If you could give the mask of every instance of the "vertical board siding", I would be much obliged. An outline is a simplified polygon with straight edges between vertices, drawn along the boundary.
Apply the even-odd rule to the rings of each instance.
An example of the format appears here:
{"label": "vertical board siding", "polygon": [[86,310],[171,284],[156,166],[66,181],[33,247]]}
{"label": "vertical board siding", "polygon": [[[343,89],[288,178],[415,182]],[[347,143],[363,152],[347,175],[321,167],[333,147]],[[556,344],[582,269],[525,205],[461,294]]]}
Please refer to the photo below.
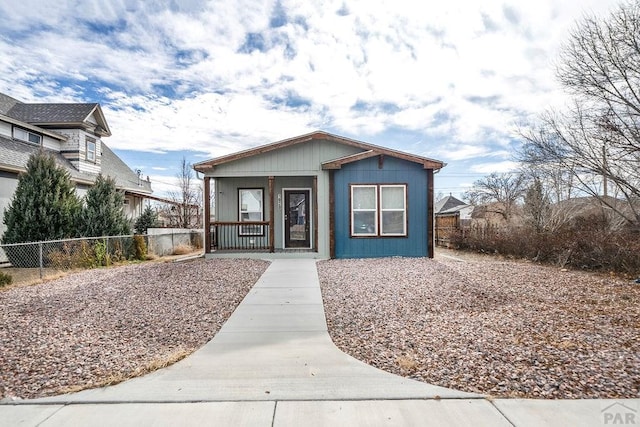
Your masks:
{"label": "vertical board siding", "polygon": [[[342,166],[342,169],[335,171],[334,181],[335,213],[335,258],[358,258],[395,256],[418,257],[428,256],[428,239],[427,220],[426,216],[428,211],[427,192],[427,172],[421,165],[403,160],[385,156],[383,164],[383,169],[379,169],[378,157],[374,157]],[[354,238],[350,236],[350,184],[407,184],[407,237],[402,237]]]}
{"label": "vertical board siding", "polygon": [[216,177],[270,175],[281,176],[285,175],[316,174],[322,170],[322,163],[356,153],[361,152],[361,149],[323,140],[317,140],[302,144],[295,145],[282,150],[277,150],[241,159],[225,164],[218,165],[208,176]]}

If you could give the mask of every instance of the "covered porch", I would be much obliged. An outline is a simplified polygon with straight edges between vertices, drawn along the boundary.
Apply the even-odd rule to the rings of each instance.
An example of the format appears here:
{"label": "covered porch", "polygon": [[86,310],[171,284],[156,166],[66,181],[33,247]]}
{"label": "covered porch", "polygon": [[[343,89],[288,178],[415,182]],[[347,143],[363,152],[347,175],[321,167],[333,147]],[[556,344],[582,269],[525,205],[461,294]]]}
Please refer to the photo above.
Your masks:
{"label": "covered porch", "polygon": [[318,176],[284,176],[214,177],[204,176],[205,231],[205,253],[211,257],[301,258],[318,257]]}

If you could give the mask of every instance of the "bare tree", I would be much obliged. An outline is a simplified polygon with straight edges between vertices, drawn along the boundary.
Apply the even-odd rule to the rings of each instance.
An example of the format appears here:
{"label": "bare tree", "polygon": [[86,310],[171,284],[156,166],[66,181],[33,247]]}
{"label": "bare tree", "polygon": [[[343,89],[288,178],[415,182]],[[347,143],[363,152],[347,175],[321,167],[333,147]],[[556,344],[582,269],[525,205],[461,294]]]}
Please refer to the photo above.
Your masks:
{"label": "bare tree", "polygon": [[178,191],[169,192],[169,198],[174,202],[165,210],[165,214],[169,219],[171,227],[188,228],[199,227],[201,224],[200,205],[201,207],[201,195],[200,186],[195,177],[190,163],[183,157],[180,165],[180,169],[176,176],[178,183]]}
{"label": "bare tree", "polygon": [[501,215],[506,221],[510,220],[519,199],[521,199],[526,189],[526,178],[524,174],[516,173],[493,173],[479,180],[475,181],[473,187],[465,193],[463,197],[472,204],[483,203],[487,204],[494,202],[497,204],[490,211]]}
{"label": "bare tree", "polygon": [[527,188],[524,194],[524,199],[523,210],[525,219],[533,228],[536,232],[541,233],[547,229],[547,225],[550,219],[552,210],[546,190],[542,182],[539,178],[535,177],[532,181],[531,185]]}
{"label": "bare tree", "polygon": [[[560,56],[557,77],[572,97],[572,102],[565,112],[548,112],[542,115],[538,124],[522,132],[525,143],[519,159],[535,168],[546,166],[571,174],[580,190],[600,199],[602,204],[630,223],[640,224],[640,127],[640,2],[635,1],[622,4],[605,19],[585,17],[574,29]],[[620,203],[621,198],[628,203]]]}

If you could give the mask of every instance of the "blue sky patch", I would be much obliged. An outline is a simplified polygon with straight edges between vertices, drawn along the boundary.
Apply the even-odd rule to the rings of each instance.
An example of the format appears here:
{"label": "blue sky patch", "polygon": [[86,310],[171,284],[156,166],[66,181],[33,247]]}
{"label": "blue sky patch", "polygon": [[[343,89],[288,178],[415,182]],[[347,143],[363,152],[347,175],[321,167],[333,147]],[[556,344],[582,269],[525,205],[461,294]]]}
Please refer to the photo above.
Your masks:
{"label": "blue sky patch", "polygon": [[285,26],[287,23],[287,15],[285,10],[282,5],[281,1],[277,1],[273,9],[270,20],[269,25],[272,28],[277,28]]}
{"label": "blue sky patch", "polygon": [[256,50],[262,52],[266,52],[267,48],[264,36],[260,33],[247,33],[245,40],[238,50],[239,53],[249,54]]}
{"label": "blue sky patch", "polygon": [[351,111],[368,112],[383,112],[389,114],[394,114],[402,110],[398,105],[388,102],[368,102],[359,100],[351,106]]}
{"label": "blue sky patch", "polygon": [[279,106],[283,106],[294,109],[306,109],[312,105],[312,101],[309,99],[303,97],[296,93],[292,91],[288,91],[284,97],[279,97],[277,96],[269,98],[269,100],[276,108]]}

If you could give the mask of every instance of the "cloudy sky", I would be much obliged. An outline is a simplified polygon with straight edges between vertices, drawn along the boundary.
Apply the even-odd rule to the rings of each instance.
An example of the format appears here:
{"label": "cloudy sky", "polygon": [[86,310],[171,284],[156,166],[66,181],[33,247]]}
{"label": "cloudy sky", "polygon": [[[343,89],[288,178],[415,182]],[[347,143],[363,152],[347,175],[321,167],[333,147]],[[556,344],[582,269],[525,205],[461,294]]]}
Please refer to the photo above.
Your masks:
{"label": "cloudy sky", "polygon": [[213,0],[130,1],[126,0],[24,0],[0,2],[0,91],[25,102],[100,102],[113,134],[104,141],[133,168],[150,177],[156,194],[176,189],[171,185],[183,156],[191,163],[313,131],[320,130],[444,161],[449,165],[436,176],[436,192],[458,195],[476,180],[492,172],[503,172],[514,168],[512,156],[519,143],[514,131],[518,124],[529,121],[549,106],[560,106],[566,101],[553,76],[559,48],[584,13],[603,16],[619,2],[610,0],[540,0],[533,2],[500,0],[423,2],[412,0],[313,0]]}

